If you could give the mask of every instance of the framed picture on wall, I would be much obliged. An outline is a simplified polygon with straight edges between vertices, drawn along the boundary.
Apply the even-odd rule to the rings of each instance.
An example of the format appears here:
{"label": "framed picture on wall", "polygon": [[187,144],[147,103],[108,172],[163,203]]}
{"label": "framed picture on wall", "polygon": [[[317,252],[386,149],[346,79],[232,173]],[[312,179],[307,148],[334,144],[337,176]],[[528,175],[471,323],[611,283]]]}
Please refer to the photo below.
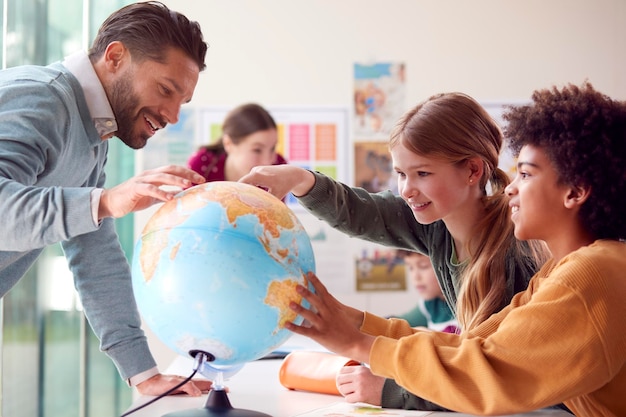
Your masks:
{"label": "framed picture on wall", "polygon": [[370,192],[377,192],[386,190],[390,190],[396,194],[398,193],[397,182],[397,175],[393,169],[392,163],[387,141],[354,141],[354,185],[365,189]]}
{"label": "framed picture on wall", "polygon": [[387,139],[392,128],[396,122],[402,115],[406,109],[405,97],[406,91],[405,64],[401,62],[377,62],[373,63],[354,63],[354,83],[352,125],[354,138],[377,138]]}

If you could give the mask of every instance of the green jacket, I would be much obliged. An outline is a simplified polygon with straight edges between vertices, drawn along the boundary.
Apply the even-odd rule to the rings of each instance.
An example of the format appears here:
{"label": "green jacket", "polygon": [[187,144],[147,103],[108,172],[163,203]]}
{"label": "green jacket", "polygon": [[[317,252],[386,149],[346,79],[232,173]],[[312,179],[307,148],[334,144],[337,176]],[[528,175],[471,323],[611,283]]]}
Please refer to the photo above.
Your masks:
{"label": "green jacket", "polygon": [[408,322],[411,327],[426,327],[433,330],[454,333],[458,333],[458,323],[453,312],[450,308],[446,301],[440,298],[436,298],[428,300],[418,298],[416,305],[414,308],[402,314],[389,316],[391,317],[402,319]]}

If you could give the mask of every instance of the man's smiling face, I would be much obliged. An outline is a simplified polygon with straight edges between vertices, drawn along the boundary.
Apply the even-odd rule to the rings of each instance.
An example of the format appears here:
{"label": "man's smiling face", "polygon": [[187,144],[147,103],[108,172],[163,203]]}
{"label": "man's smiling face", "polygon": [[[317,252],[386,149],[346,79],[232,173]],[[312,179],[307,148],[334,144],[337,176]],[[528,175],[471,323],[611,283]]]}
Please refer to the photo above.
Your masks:
{"label": "man's smiling face", "polygon": [[112,82],[109,91],[109,100],[115,116],[118,127],[116,134],[125,144],[134,149],[143,148],[156,131],[163,128],[169,123],[177,123],[181,106],[191,100],[194,91],[199,77],[199,68],[195,62],[178,49],[171,48],[166,51],[164,63],[148,59],[137,62],[130,62],[124,70],[120,72]]}

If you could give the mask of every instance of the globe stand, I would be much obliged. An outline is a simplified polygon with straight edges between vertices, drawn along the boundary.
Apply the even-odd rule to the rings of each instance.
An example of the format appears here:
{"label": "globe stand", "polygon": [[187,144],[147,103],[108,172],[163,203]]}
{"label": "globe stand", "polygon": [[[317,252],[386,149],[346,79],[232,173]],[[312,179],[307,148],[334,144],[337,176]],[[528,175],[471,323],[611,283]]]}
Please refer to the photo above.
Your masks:
{"label": "globe stand", "polygon": [[[224,386],[223,385],[223,372],[215,368],[211,368],[216,374],[206,402],[203,408],[190,410],[179,411],[163,415],[163,417],[273,417],[264,413],[252,410],[234,408],[231,404]],[[203,361],[212,361],[216,358],[211,354],[201,351],[193,350],[188,353],[197,359],[200,352]],[[207,366],[207,363],[201,363],[200,366]]]}
{"label": "globe stand", "polygon": [[272,417],[269,415],[261,412],[250,410],[233,408],[230,402],[227,394],[224,389],[211,389],[204,408],[191,410],[180,411],[166,414],[162,417]]}

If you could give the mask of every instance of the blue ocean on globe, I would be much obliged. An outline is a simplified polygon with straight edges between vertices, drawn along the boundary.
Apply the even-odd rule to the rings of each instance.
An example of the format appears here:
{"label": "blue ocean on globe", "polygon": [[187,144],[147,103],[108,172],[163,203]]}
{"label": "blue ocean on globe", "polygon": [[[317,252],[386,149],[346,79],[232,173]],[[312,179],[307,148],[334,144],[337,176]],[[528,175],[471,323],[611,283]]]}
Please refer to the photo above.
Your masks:
{"label": "blue ocean on globe", "polygon": [[315,271],[315,260],[309,237],[296,216],[284,203],[267,192],[254,186],[235,182],[212,182],[195,186],[180,193],[172,200],[163,204],[148,221],[135,247],[132,264],[133,288],[139,309],[145,322],[161,341],[179,354],[188,355],[191,350],[205,351],[216,357],[212,364],[226,366],[243,363],[263,357],[285,342],[292,333],[283,327],[288,320],[299,324],[303,320],[288,307],[291,300],[308,306],[294,288],[299,284],[307,286],[306,273]]}

